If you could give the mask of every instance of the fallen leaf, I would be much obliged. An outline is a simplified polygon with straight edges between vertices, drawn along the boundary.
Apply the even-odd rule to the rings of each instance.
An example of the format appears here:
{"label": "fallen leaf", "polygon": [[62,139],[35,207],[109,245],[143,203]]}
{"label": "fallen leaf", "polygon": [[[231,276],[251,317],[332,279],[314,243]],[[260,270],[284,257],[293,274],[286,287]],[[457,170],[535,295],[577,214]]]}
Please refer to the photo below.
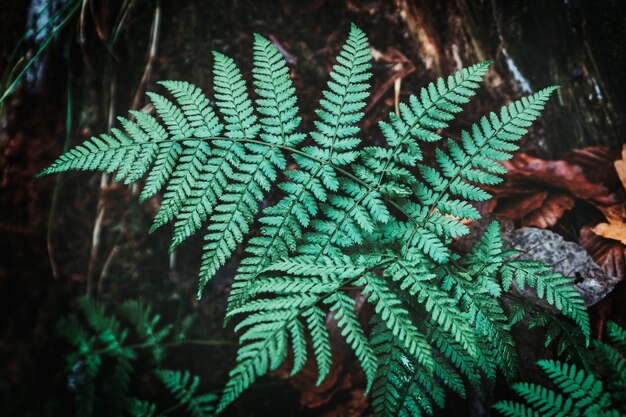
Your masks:
{"label": "fallen leaf", "polygon": [[573,150],[564,155],[563,160],[569,163],[577,165],[581,167],[585,175],[590,181],[603,184],[610,189],[614,189],[619,181],[615,170],[612,164],[620,157],[620,152],[605,146],[591,146],[584,148]]}
{"label": "fallen leaf", "polygon": [[615,240],[610,240],[598,235],[589,227],[582,227],[580,234],[580,243],[607,275],[613,276],[623,280],[626,276],[626,246]]}
{"label": "fallen leaf", "polygon": [[602,212],[606,219],[610,222],[626,222],[626,201],[621,203],[608,206],[596,204],[595,207]]}
{"label": "fallen leaf", "polygon": [[626,224],[620,222],[618,223],[601,223],[592,228],[592,231],[598,235],[608,239],[619,241],[626,246]]}
{"label": "fallen leaf", "polygon": [[611,193],[603,184],[588,180],[580,166],[561,160],[545,160],[527,155],[523,153],[518,153],[511,160],[501,163],[510,171],[507,175],[507,180],[521,180],[530,181],[543,184],[553,189],[557,189],[569,191],[572,195],[578,198],[588,200],[593,200],[602,204],[612,204],[617,202],[615,195]]}
{"label": "fallen leaf", "polygon": [[626,246],[626,203],[609,206],[596,205],[597,208],[603,213],[606,218],[607,222],[603,222],[598,224],[592,228],[593,233],[608,239],[619,241]]}
{"label": "fallen leaf", "polygon": [[622,152],[622,159],[614,161],[614,165],[621,182],[623,187],[626,189],[626,145],[623,145]]}
{"label": "fallen leaf", "polygon": [[558,192],[556,193],[550,193],[547,198],[544,199],[541,206],[531,212],[522,218],[522,226],[535,227],[544,229],[554,226],[564,213],[574,207],[575,200],[570,194],[562,192]]}
{"label": "fallen leaf", "polygon": [[540,208],[549,195],[548,191],[537,191],[527,195],[516,193],[512,193],[510,197],[505,194],[497,197],[497,210],[498,214],[512,220],[520,219],[528,215],[535,210]]}
{"label": "fallen leaf", "polygon": [[545,160],[522,153],[516,154],[511,160],[501,163],[509,172],[505,175],[503,183],[486,189],[495,196],[490,203],[481,207],[481,214],[493,213],[511,220],[518,221],[517,225],[542,228],[549,228],[555,225],[565,212],[572,209],[578,199],[605,206],[613,205],[619,201],[619,196],[609,190],[601,180],[606,179],[608,174],[593,175],[608,167],[616,182],[616,176],[611,164],[616,155],[607,148],[599,147],[590,147],[568,153],[568,160]]}

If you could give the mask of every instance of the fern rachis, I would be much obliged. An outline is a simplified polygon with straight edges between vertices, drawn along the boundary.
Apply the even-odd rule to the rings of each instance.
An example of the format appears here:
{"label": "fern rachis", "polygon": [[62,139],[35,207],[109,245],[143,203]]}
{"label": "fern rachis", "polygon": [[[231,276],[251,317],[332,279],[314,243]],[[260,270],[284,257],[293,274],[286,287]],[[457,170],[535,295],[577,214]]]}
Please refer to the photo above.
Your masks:
{"label": "fern rachis", "polygon": [[[480,186],[497,184],[506,171],[499,163],[517,149],[517,142],[541,112],[554,88],[547,88],[486,115],[461,135],[461,141],[447,141],[447,150],[438,147],[433,165],[423,161],[421,143],[440,141],[439,129],[447,128],[475,92],[490,63],[477,64],[431,84],[398,106],[400,111],[379,124],[385,143],[381,146],[361,146],[359,125],[369,92],[370,52],[366,35],[353,25],[321,98],[313,132],[300,132],[297,100],[286,63],[272,42],[255,34],[253,79],[256,97],[250,100],[243,77],[232,59],[214,52],[214,81],[218,112],[214,112],[210,100],[197,88],[187,83],[168,81],[162,84],[175,98],[176,104],[157,94],[150,95],[161,121],[143,113],[132,112],[135,122],[121,118],[124,129],[97,137],[61,156],[44,174],[74,169],[117,171],[116,179],[133,182],[148,174],[141,200],[165,188],[163,204],[152,228],[172,221],[175,225],[172,249],[207,223],[198,294],[248,234],[266,194],[278,188],[284,195],[275,205],[265,208],[259,218],[260,234],[249,239],[228,300],[227,319],[232,319],[241,344],[236,363],[216,410],[221,411],[258,378],[281,365],[291,348],[294,360],[293,373],[299,372],[312,348],[318,369],[318,385],[328,374],[332,361],[326,318],[330,312],[359,360],[374,391],[376,412],[382,416],[428,413],[432,405],[444,403],[440,382],[458,392],[464,392],[461,375],[475,384],[477,371],[493,378],[497,367],[509,377],[515,370],[514,342],[509,331],[510,318],[498,301],[513,279],[532,286],[589,335],[589,324],[581,299],[569,280],[540,265],[516,261],[501,245],[499,226],[495,222],[467,255],[456,253],[449,243],[470,231],[462,220],[476,220],[481,216],[471,203],[491,198]],[[374,307],[376,323],[370,336],[358,322],[354,302],[344,289],[356,286]],[[400,389],[393,378],[406,378],[410,383]],[[285,180],[275,187],[279,171],[285,172]]]}

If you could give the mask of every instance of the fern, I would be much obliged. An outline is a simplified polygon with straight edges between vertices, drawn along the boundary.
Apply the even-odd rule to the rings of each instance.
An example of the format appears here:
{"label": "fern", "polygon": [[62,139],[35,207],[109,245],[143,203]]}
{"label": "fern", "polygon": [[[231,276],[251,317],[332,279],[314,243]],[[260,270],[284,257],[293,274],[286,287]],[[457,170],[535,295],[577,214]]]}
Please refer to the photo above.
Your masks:
{"label": "fern", "polygon": [[[235,275],[227,305],[226,322],[232,321],[240,343],[236,363],[215,410],[220,413],[259,377],[279,368],[291,351],[292,375],[298,372],[313,353],[320,385],[328,374],[333,360],[326,322],[334,319],[363,368],[374,397],[374,407],[379,415],[426,415],[445,402],[442,385],[464,395],[464,380],[474,385],[483,377],[494,378],[498,370],[512,378],[517,364],[515,344],[509,328],[531,309],[508,310],[501,302],[514,279],[519,286],[528,285],[575,324],[577,336],[589,338],[589,321],[580,296],[569,281],[540,263],[516,260],[514,253],[503,249],[498,222],[491,224],[480,241],[467,253],[457,253],[451,242],[470,232],[465,222],[481,218],[473,203],[491,198],[481,187],[497,185],[506,170],[499,162],[510,158],[522,136],[540,115],[555,87],[546,88],[483,116],[456,140],[448,139],[436,147],[434,161],[424,161],[422,148],[442,140],[442,135],[475,94],[490,62],[480,63],[433,82],[403,102],[379,125],[381,134],[377,146],[361,145],[359,126],[369,93],[370,51],[365,33],[353,25],[338,55],[320,99],[312,132],[301,132],[296,96],[285,60],[270,40],[254,35],[253,99],[234,60],[214,51],[214,103],[192,84],[170,81],[162,83],[175,101],[151,92],[150,97],[160,119],[133,111],[131,120],[121,119],[123,129],[91,139],[60,157],[44,174],[76,169],[116,172],[115,178],[130,183],[147,176],[140,200],[144,200],[163,190],[163,199],[152,230],[172,221],[175,227],[171,250],[204,226],[204,241],[198,294],[241,244],[244,253]],[[370,333],[361,325],[352,293],[356,290],[373,306],[375,325]],[[145,332],[148,314],[130,306],[144,340],[158,343],[160,333]],[[268,193],[280,190],[278,202],[258,212]],[[179,373],[180,394],[196,386]],[[544,320],[537,319],[531,324],[548,325],[548,339],[562,337]],[[258,217],[259,232],[244,242]],[[280,173],[285,178],[276,185]]]}
{"label": "fern", "polygon": [[[137,359],[146,351],[151,352],[148,356],[152,372],[177,399],[177,404],[167,410],[183,406],[195,417],[210,416],[214,410],[215,396],[207,394],[200,395],[196,393],[199,382],[198,376],[191,378],[187,372],[161,370],[160,366],[166,355],[168,347],[185,343],[184,326],[175,334],[173,325],[159,326],[160,316],[151,314],[151,308],[135,300],[128,301],[120,305],[116,314],[107,314],[102,304],[88,297],[81,297],[77,303],[83,319],[73,316],[59,320],[58,333],[74,347],[66,357],[68,373],[68,387],[74,392],[76,416],[87,417],[93,415],[96,404],[109,415],[130,415],[134,417],[164,417],[166,412],[158,412],[156,404],[131,396],[131,381],[137,372]],[[81,322],[86,322],[89,327],[85,328]],[[110,366],[102,366],[103,362]]]}
{"label": "fern", "polygon": [[192,417],[207,417],[212,415],[214,410],[213,404],[217,397],[211,394],[196,395],[200,380],[197,376],[193,376],[186,372],[166,370],[159,370],[158,376],[172,393],[176,396],[180,404],[185,406]]}
{"label": "fern", "polygon": [[339,186],[336,169],[354,160],[358,154],[355,149],[360,141],[355,136],[359,130],[356,124],[364,115],[359,111],[365,107],[365,100],[369,86],[366,82],[369,77],[369,48],[366,37],[362,31],[353,26],[348,39],[337,58],[338,64],[334,66],[327,90],[323,91],[324,98],[320,101],[320,108],[317,113],[319,119],[315,123],[317,129],[310,134],[316,145],[307,146],[293,156],[300,168],[285,172],[290,181],[283,182],[279,187],[287,194],[277,204],[264,210],[264,216],[259,220],[262,225],[261,236],[251,239],[246,251],[251,255],[243,259],[234,281],[228,305],[235,306],[245,301],[247,287],[271,260],[282,258],[295,250],[297,241],[302,238],[303,230],[319,212],[319,203],[328,201],[328,191],[336,191]]}
{"label": "fern", "polygon": [[541,417],[546,416],[578,417],[589,416],[626,416],[625,398],[624,394],[626,386],[626,360],[620,350],[623,346],[625,331],[614,323],[609,323],[607,327],[610,339],[614,346],[594,340],[594,352],[590,352],[588,361],[594,363],[590,371],[579,369],[576,365],[552,360],[539,360],[538,364],[554,384],[558,391],[532,383],[518,383],[511,385],[515,392],[525,400],[525,404],[509,401],[501,401],[493,406],[505,416],[524,416],[529,415]]}

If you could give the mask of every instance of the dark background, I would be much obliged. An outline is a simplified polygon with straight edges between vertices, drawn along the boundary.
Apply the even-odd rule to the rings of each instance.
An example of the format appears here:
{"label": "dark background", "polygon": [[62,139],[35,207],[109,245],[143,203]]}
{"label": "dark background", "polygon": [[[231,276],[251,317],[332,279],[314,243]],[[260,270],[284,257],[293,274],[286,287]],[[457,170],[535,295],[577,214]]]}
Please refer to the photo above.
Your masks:
{"label": "dark background", "polygon": [[[194,299],[202,238],[194,236],[171,256],[167,251],[171,230],[165,227],[148,236],[147,231],[158,206],[158,198],[140,205],[132,188],[116,184],[98,174],[84,173],[41,178],[34,177],[68,146],[72,147],[91,135],[107,131],[114,117],[146,105],[145,91],[159,91],[155,81],[166,79],[188,80],[210,92],[211,49],[232,55],[250,80],[253,32],[269,36],[288,53],[306,129],[310,124],[333,59],[353,22],[366,31],[375,51],[372,104],[367,108],[364,140],[377,139],[376,122],[394,108],[394,80],[401,79],[401,98],[405,98],[433,79],[483,60],[495,60],[482,91],[455,127],[468,127],[483,112],[554,83],[561,86],[539,125],[523,143],[526,153],[556,160],[572,149],[600,145],[617,150],[625,140],[626,83],[621,82],[626,66],[626,3],[619,0],[512,1],[462,0],[436,1],[311,1],[89,0],[79,5],[3,105],[0,126],[0,415],[72,415],[63,357],[67,347],[54,333],[57,320],[72,310],[75,298],[87,292],[111,306],[130,298],[144,299],[170,320],[193,312],[199,316],[194,329],[198,337],[233,341],[232,329],[221,327],[225,297],[235,264],[228,264],[210,286],[201,302]],[[32,57],[50,31],[44,27],[52,12],[71,5],[73,1],[3,0],[0,15],[0,71],[3,93],[13,68],[22,69],[19,57]],[[232,415],[364,415],[369,413],[350,390],[337,392],[332,401],[310,411],[298,404],[298,392],[286,382],[265,378],[226,413]],[[171,354],[173,362],[202,376],[206,389],[220,388],[234,359],[234,347],[185,347]],[[457,415],[475,415],[464,401],[450,402]],[[34,15],[48,4],[50,12],[36,19]],[[40,37],[32,34],[43,27]]]}

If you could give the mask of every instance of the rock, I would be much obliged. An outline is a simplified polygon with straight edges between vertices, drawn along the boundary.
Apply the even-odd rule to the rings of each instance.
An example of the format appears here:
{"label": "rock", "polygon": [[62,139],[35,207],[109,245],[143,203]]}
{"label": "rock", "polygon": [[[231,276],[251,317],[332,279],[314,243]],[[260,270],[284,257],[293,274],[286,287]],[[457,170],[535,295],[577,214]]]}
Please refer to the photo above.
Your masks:
{"label": "rock", "polygon": [[609,293],[620,280],[616,277],[607,276],[586,251],[577,243],[566,241],[559,235],[549,230],[527,227],[503,233],[503,238],[508,246],[524,252],[520,255],[520,259],[524,259],[540,261],[553,266],[556,271],[575,280],[576,286],[580,291],[587,306],[594,305]]}

